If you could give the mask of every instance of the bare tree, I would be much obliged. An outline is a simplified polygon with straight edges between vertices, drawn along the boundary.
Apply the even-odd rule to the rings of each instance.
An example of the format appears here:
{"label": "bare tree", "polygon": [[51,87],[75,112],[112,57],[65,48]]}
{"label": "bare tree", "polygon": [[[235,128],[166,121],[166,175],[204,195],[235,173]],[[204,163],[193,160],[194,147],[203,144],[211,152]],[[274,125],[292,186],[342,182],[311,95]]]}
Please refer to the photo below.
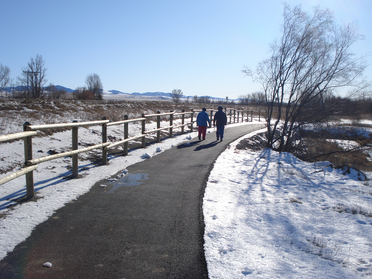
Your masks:
{"label": "bare tree", "polygon": [[198,103],[208,104],[211,103],[211,97],[209,96],[202,96],[198,98]]}
{"label": "bare tree", "polygon": [[73,93],[73,98],[77,100],[93,100],[95,99],[95,95],[92,91],[88,90],[84,87],[77,87]]}
{"label": "bare tree", "polygon": [[245,94],[247,95],[243,95],[239,96],[239,104],[245,105],[249,104],[249,103],[251,99],[251,94]]}
{"label": "bare tree", "polygon": [[63,90],[58,90],[58,89],[54,84],[50,83],[45,89],[47,94],[47,96],[49,99],[56,100],[66,99],[67,95],[67,92]]}
{"label": "bare tree", "polygon": [[10,71],[9,67],[5,66],[4,67],[1,63],[0,66],[0,92],[7,86],[10,80]]}
{"label": "bare tree", "polygon": [[362,73],[366,66],[363,57],[356,57],[350,48],[355,42],[363,38],[358,32],[354,24],[339,27],[334,21],[332,14],[329,10],[322,10],[315,8],[312,16],[302,11],[299,5],[292,9],[284,3],[284,21],[281,38],[273,43],[271,47],[271,57],[261,62],[258,67],[256,73],[251,73],[248,69],[242,71],[251,76],[260,83],[264,91],[267,108],[267,129],[268,147],[276,147],[278,151],[290,151],[294,144],[294,140],[300,131],[301,126],[315,120],[314,113],[310,108],[323,103],[324,95],[338,88],[355,85],[357,79]]}
{"label": "bare tree", "polygon": [[173,102],[178,103],[183,95],[183,93],[181,89],[173,89],[171,94],[170,92],[170,95],[172,99]]}
{"label": "bare tree", "polygon": [[262,104],[265,103],[265,94],[262,92],[255,92],[251,94],[251,99],[252,103],[258,104]]}
{"label": "bare tree", "polygon": [[194,103],[198,103],[198,96],[196,95],[193,96],[193,101]]}
{"label": "bare tree", "polygon": [[96,100],[102,100],[102,96],[103,86],[100,78],[98,74],[92,73],[94,74],[89,74],[86,78],[86,80],[87,90],[93,93]]}
{"label": "bare tree", "polygon": [[27,67],[22,69],[21,77],[18,77],[19,82],[24,86],[26,86],[26,97],[33,98],[40,98],[43,93],[43,88],[47,81],[46,77],[46,73],[47,69],[45,67],[45,63],[41,55],[37,55],[35,58],[31,58],[30,62],[29,62]]}
{"label": "bare tree", "polygon": [[264,104],[265,102],[265,94],[262,92],[254,92],[254,93],[243,95],[242,94],[239,98],[239,103],[242,104],[250,104],[248,103],[255,104]]}

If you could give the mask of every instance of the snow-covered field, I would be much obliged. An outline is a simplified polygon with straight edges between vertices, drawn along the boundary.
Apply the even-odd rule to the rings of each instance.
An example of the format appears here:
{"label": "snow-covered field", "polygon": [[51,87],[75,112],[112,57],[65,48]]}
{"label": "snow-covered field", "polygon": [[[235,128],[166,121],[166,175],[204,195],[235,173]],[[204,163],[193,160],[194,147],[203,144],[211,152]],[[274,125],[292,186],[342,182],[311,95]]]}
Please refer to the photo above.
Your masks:
{"label": "snow-covered field", "polygon": [[372,277],[372,189],[366,181],[359,181],[355,172],[345,176],[338,170],[331,168],[327,162],[317,163],[306,163],[287,153],[280,154],[268,149],[258,152],[235,149],[240,139],[233,143],[217,160],[208,180],[204,198],[204,214],[206,227],[205,236],[205,250],[210,278],[349,278]]}
{"label": "snow-covered field", "polygon": [[[210,278],[349,278],[372,277],[372,189],[366,182],[358,181],[353,175],[345,176],[330,167],[325,163],[315,164],[303,162],[286,153],[279,154],[270,150],[256,152],[235,149],[238,139],[217,159],[208,181],[205,194],[203,207],[206,227],[205,234],[205,250]],[[0,260],[19,243],[29,236],[36,225],[48,219],[54,211],[88,191],[96,181],[107,178],[119,172],[124,176],[126,167],[146,159],[182,142],[188,141],[197,136],[195,132],[169,139],[146,148],[131,151],[128,156],[111,157],[109,166],[99,166],[99,171],[88,161],[83,160],[79,162],[81,178],[73,180],[62,179],[70,173],[67,168],[71,163],[71,159],[63,158],[40,164],[34,175],[38,201],[14,205],[10,211],[7,206],[16,203],[11,201],[25,195],[24,176],[0,186],[0,214],[5,216],[0,219]],[[46,137],[34,139],[34,153],[44,157],[49,150],[63,151],[67,147],[63,143],[71,140],[71,131],[65,131]],[[19,141],[0,146],[2,157],[0,168],[8,168],[17,161],[21,165],[23,158],[23,143]],[[79,130],[79,143],[84,144],[100,142],[99,127]]]}

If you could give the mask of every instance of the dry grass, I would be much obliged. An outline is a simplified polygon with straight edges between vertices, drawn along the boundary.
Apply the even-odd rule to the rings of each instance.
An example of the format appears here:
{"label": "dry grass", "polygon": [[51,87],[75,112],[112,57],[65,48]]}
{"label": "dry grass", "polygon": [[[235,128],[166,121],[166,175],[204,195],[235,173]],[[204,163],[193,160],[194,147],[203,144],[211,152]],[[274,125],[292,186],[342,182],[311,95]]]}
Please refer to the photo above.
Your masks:
{"label": "dry grass", "polygon": [[[372,137],[366,137],[358,133],[356,129],[348,129],[343,128],[338,130],[323,130],[318,132],[308,131],[302,135],[301,143],[295,147],[292,153],[302,160],[310,162],[325,161],[329,161],[334,167],[339,168],[348,167],[363,171],[372,171],[372,161],[369,160],[369,155],[367,151],[372,148]],[[251,138],[242,140],[236,147],[236,149],[244,150],[245,149],[250,149],[256,151],[261,150],[267,146],[264,132]],[[349,140],[357,143],[358,147],[349,146],[349,149],[346,149],[330,139],[338,139]]]}
{"label": "dry grass", "polygon": [[[104,100],[100,101],[88,100],[60,100],[56,101],[39,99],[35,100],[17,99],[0,99],[0,134],[5,134],[22,131],[22,127],[23,123],[28,122],[32,124],[50,124],[68,122],[73,120],[86,121],[92,121],[99,120],[105,117],[111,121],[116,121],[123,120],[126,114],[130,119],[141,117],[144,114],[153,114],[159,111],[163,113],[172,111],[179,112],[183,110],[188,111],[192,109],[199,110],[204,107],[217,109],[218,104],[182,103],[175,103],[168,101],[160,101],[156,100],[152,101],[114,100]],[[240,108],[242,106],[237,105],[229,104],[229,107]],[[19,127],[16,131],[8,125],[16,125]],[[253,109],[246,107],[244,109]]]}
{"label": "dry grass", "polygon": [[289,197],[289,202],[292,203],[302,204],[302,202],[301,198],[295,197],[291,197],[290,199]]}
{"label": "dry grass", "polygon": [[267,145],[265,134],[266,133],[262,133],[254,136],[253,137],[241,140],[236,146],[236,149],[241,150],[245,150],[250,149],[254,151],[256,151],[264,149]]}
{"label": "dry grass", "polygon": [[[364,171],[372,171],[372,162],[368,160],[369,155],[366,151],[371,148],[369,147],[372,143],[372,139],[358,134],[356,130],[350,131],[346,131],[341,129],[337,131],[332,132],[325,130],[317,132],[307,132],[303,135],[301,144],[294,150],[294,154],[302,160],[313,162],[318,161],[328,161],[338,168],[346,166],[358,169]],[[351,146],[346,148],[341,146],[335,142],[329,140],[332,139],[338,139],[354,141],[359,145],[356,147]]]}

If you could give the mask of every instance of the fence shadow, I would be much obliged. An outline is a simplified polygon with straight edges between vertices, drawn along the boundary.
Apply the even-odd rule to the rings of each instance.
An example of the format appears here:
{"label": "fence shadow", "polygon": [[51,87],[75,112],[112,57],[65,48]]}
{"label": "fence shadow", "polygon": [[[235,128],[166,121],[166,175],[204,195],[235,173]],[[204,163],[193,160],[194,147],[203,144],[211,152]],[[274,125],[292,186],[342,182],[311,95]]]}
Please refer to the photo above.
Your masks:
{"label": "fence shadow", "polygon": [[[28,189],[24,188],[19,190],[2,197],[0,197],[0,210],[6,209],[15,205],[35,199],[36,198],[27,198],[26,194]],[[63,173],[58,176],[47,179],[42,180],[35,182],[34,187],[35,185],[34,191],[37,192],[41,190],[64,182],[70,179],[76,179],[72,175],[72,171],[69,170]],[[92,163],[87,163],[87,164],[79,166],[79,171],[86,170],[92,170],[100,166],[96,164]],[[76,178],[78,179],[82,177],[81,174]]]}

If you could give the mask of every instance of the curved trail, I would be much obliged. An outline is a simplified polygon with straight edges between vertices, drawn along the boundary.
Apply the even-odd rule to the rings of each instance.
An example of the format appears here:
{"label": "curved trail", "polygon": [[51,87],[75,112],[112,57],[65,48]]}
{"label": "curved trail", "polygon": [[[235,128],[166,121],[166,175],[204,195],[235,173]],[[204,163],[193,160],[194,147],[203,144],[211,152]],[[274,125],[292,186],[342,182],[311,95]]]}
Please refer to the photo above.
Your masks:
{"label": "curved trail", "polygon": [[[262,128],[263,124],[251,124],[226,129],[224,141],[216,142],[214,132],[208,133],[205,142],[194,139],[187,143],[176,146],[156,156],[127,168],[129,172],[125,177],[106,188],[99,187],[102,182],[97,182],[90,191],[57,211],[49,220],[37,226],[30,237],[24,242],[20,244],[0,262],[0,278],[175,278],[209,278],[204,255],[203,239],[204,229],[202,202],[206,181],[216,159],[230,142],[250,132]],[[44,262],[52,262],[52,268],[43,267]]]}

